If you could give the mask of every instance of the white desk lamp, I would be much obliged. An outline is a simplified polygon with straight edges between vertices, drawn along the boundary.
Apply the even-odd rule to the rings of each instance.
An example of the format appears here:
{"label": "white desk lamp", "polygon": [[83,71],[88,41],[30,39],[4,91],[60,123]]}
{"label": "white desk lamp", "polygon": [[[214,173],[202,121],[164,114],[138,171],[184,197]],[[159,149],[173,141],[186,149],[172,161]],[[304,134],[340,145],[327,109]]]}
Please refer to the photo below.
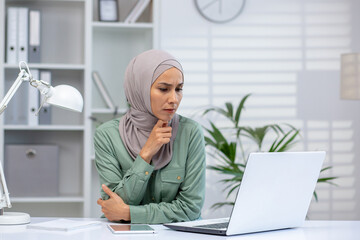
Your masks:
{"label": "white desk lamp", "polygon": [[[53,87],[48,83],[41,80],[37,80],[33,78],[26,63],[22,61],[19,64],[20,73],[0,104],[0,115],[1,115],[14,95],[17,90],[20,86],[22,82],[29,82],[31,86],[37,88],[44,97],[42,101],[39,109],[36,114],[37,115],[43,105],[46,103],[77,112],[82,112],[83,106],[83,100],[82,96],[78,90],[68,85],[61,85]],[[12,208],[3,169],[0,160],[0,183],[1,187],[0,192],[0,225],[25,224],[30,222],[30,217],[28,213],[4,212],[3,207]]]}

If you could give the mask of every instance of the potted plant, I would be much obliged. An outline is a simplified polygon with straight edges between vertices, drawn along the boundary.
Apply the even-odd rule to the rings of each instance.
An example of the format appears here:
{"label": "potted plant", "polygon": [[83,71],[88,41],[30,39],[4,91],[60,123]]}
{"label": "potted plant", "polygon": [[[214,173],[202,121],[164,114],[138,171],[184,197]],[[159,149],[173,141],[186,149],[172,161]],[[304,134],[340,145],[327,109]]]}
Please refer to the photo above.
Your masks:
{"label": "potted plant", "polygon": [[[229,128],[219,128],[210,120],[210,128],[204,127],[209,136],[205,136],[205,142],[207,147],[212,150],[209,154],[219,160],[217,164],[207,167],[224,175],[227,177],[221,181],[226,185],[224,191],[227,191],[227,198],[240,186],[246,165],[247,158],[249,153],[244,148],[243,140],[246,139],[253,143],[254,151],[279,152],[283,152],[288,150],[297,142],[300,135],[300,130],[289,124],[268,124],[263,126],[257,127],[244,126],[240,124],[241,115],[245,107],[245,103],[251,94],[248,94],[243,97],[236,108],[229,102],[225,103],[225,108],[213,107],[207,109],[202,113],[205,115],[214,112],[228,119],[233,125]],[[234,205],[232,201],[218,202],[211,207],[218,208],[227,205]],[[334,183],[330,182],[337,177],[326,177],[324,178],[319,178],[318,182]],[[227,139],[224,133],[226,131],[233,136]],[[320,171],[323,172],[332,168],[327,166]],[[318,197],[315,191],[314,194],[315,200],[318,201]],[[270,142],[270,144],[264,144],[265,140]],[[240,153],[236,152],[239,148]]]}

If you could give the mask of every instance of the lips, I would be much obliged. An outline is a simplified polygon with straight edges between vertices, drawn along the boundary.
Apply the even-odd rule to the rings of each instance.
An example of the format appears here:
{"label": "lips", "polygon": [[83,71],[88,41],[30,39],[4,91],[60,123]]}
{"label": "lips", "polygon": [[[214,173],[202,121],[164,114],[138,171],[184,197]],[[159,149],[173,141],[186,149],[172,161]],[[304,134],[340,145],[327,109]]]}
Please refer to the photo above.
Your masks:
{"label": "lips", "polygon": [[175,111],[175,109],[165,109],[163,110],[169,113],[174,113]]}

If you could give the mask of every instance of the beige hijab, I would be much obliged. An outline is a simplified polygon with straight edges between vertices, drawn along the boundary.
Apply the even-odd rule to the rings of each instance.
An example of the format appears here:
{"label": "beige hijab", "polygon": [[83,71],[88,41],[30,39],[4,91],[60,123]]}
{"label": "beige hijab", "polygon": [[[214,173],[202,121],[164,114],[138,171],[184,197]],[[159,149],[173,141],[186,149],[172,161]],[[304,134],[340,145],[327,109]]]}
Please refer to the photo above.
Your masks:
{"label": "beige hijab", "polygon": [[[183,74],[182,66],[175,58],[165,51],[159,50],[151,50],[144,52],[132,59],[126,69],[124,85],[125,94],[130,107],[126,114],[120,119],[119,130],[121,138],[130,156],[135,160],[140,151],[145,144],[154,126],[158,120],[153,114],[151,109],[150,94],[151,86],[160,75],[167,70],[173,67],[178,68]],[[160,169],[166,166],[171,161],[173,144],[177,133],[179,121],[179,117],[176,113],[170,123],[172,130],[172,136],[168,144],[164,144],[152,159],[152,162],[156,169]]]}

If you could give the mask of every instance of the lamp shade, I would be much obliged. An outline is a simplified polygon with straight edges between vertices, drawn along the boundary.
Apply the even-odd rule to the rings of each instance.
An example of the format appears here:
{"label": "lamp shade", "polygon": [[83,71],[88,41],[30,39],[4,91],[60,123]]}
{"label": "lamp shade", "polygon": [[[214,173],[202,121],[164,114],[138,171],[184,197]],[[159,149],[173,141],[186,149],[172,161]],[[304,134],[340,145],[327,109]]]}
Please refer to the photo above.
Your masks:
{"label": "lamp shade", "polygon": [[346,54],[342,54],[341,57],[341,98],[344,99],[360,99],[360,54],[358,53],[350,53]]}
{"label": "lamp shade", "polygon": [[82,96],[79,91],[75,88],[68,85],[59,85],[51,88],[51,96],[45,101],[48,103],[65,109],[74,111],[78,112],[82,112],[83,106],[83,100]]}

